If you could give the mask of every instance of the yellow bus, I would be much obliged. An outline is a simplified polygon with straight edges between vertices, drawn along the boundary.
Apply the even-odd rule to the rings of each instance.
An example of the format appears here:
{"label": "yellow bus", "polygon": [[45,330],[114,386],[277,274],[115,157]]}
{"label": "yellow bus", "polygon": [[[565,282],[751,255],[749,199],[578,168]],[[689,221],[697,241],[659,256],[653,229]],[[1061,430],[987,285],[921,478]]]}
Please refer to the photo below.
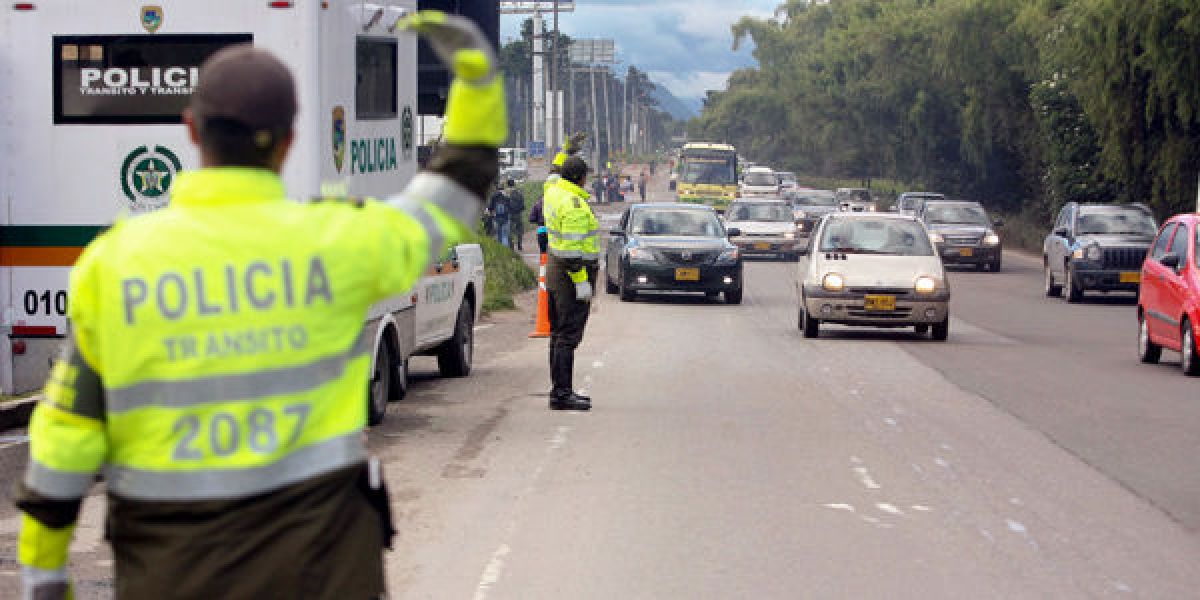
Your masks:
{"label": "yellow bus", "polygon": [[738,193],[737,164],[737,151],[732,145],[719,143],[686,143],[681,150],[677,184],[678,201],[682,202],[709,205],[722,212],[734,200]]}

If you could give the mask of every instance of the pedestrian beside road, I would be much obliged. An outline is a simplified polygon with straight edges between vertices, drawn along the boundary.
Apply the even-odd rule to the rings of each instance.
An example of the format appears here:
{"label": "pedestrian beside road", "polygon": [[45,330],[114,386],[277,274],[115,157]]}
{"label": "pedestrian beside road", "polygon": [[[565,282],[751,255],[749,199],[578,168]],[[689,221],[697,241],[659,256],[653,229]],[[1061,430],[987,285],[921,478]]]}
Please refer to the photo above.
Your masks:
{"label": "pedestrian beside road", "polygon": [[547,193],[544,206],[549,245],[546,281],[549,298],[549,315],[551,327],[549,358],[552,384],[549,407],[555,410],[590,410],[591,399],[573,389],[574,354],[583,337],[598,271],[598,222],[587,201],[589,196],[584,189],[588,169],[586,163],[578,156],[570,156],[561,167],[561,179]]}
{"label": "pedestrian beside road", "polygon": [[646,191],[648,183],[648,176],[646,172],[642,171],[639,177],[637,185],[641,203],[642,202],[646,202]]}
{"label": "pedestrian beside road", "polygon": [[491,197],[487,209],[491,217],[496,241],[505,247],[509,246],[510,218],[509,197],[504,188],[497,186]]}
{"label": "pedestrian beside road", "polygon": [[605,194],[607,183],[607,177],[596,177],[592,183],[593,195],[595,202],[603,204],[605,201]]}
{"label": "pedestrian beside road", "polygon": [[540,254],[546,254],[548,249],[547,229],[546,229],[543,210],[544,198],[539,198],[531,208],[529,216],[529,223],[537,226],[536,233],[539,250]]}
{"label": "pedestrian beside road", "polygon": [[606,184],[606,194],[608,202],[624,202],[624,199],[621,193],[618,177],[614,175],[610,175],[607,179]]}
{"label": "pedestrian beside road", "polygon": [[517,251],[523,251],[524,220],[526,207],[525,198],[513,179],[507,179],[507,188],[508,202],[511,214],[510,225],[510,247],[512,247]]}
{"label": "pedestrian beside road", "polygon": [[468,238],[497,167],[497,148],[507,137],[503,86],[487,39],[468,19],[423,10],[397,21],[397,28],[420,31],[455,74],[447,99],[445,142],[404,191],[386,202],[329,200],[304,204],[287,201],[281,174],[291,146],[297,101],[293,76],[277,57],[246,44],[223,49],[205,61],[183,120],[203,168],[178,175],[169,207],[117,223],[87,246],[70,275],[70,336],[29,424],[29,464],[15,496],[22,514],[17,550],[26,598],[67,598],[73,594],[67,573],[68,549],[83,499],[102,469],[108,494],[106,529],[115,562],[114,595],[118,598],[378,598],[386,595],[382,554],[394,532],[380,465],[367,457],[364,431],[371,342],[361,334],[371,304],[408,291],[447,245]]}

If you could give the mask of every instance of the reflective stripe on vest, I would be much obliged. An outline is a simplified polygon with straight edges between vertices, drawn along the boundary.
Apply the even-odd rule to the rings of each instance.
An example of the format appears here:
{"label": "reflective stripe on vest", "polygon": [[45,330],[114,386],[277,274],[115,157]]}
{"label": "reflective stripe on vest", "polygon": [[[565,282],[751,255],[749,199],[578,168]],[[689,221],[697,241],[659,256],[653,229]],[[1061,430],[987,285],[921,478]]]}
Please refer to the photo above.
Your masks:
{"label": "reflective stripe on vest", "polygon": [[271,464],[247,468],[202,469],[183,471],[153,471],[110,465],[105,471],[109,491],[123,497],[132,499],[169,501],[227,499],[248,496],[266,492],[341,468],[363,462],[366,457],[362,432],[356,431],[344,435],[327,439],[290,452]]}
{"label": "reflective stripe on vest", "polygon": [[95,479],[95,475],[91,473],[78,473],[56,470],[48,467],[35,460],[30,459],[24,481],[29,488],[45,496],[56,499],[63,499],[74,500],[82,497],[87,491]]}
{"label": "reflective stripe on vest", "polygon": [[256,400],[279,395],[300,393],[317,388],[342,376],[348,362],[369,352],[372,341],[364,330],[348,351],[303,365],[241,374],[212,375],[195,379],[172,381],[146,381],[108,391],[108,412],[116,414],[146,407],[185,408],[211,402],[238,400]]}

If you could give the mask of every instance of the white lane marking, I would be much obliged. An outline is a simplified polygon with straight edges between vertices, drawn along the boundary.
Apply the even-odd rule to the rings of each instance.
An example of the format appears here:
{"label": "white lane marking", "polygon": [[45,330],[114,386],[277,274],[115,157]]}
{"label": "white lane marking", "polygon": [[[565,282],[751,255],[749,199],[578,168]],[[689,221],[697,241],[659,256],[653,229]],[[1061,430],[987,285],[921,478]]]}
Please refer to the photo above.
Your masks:
{"label": "white lane marking", "polygon": [[851,505],[843,503],[828,503],[823,505],[824,507],[836,510],[842,510],[850,512],[855,512],[855,508]]}
{"label": "white lane marking", "polygon": [[879,518],[863,515],[865,516],[861,516],[862,520],[874,524],[879,524],[880,522]]}
{"label": "white lane marking", "polygon": [[[502,539],[506,540],[511,538],[517,530],[517,517],[522,499],[532,496],[540,479],[556,453],[560,449],[566,444],[568,433],[572,430],[571,426],[561,425],[556,428],[554,435],[549,440],[543,455],[535,468],[528,484],[519,496],[502,534]],[[483,570],[474,595],[474,600],[486,600],[488,594],[493,586],[498,583],[502,575],[506,557],[510,554],[511,549],[506,541],[500,544]]]}
{"label": "white lane marking", "polygon": [[1014,497],[1009,499],[1010,504],[1011,504],[1019,506],[1022,504],[1021,500],[1018,498]]}
{"label": "white lane marking", "polygon": [[492,325],[494,324],[482,324],[480,325],[476,325],[474,328],[475,331],[479,331],[488,329],[494,326]]}
{"label": "white lane marking", "polygon": [[1009,530],[1015,533],[1023,535],[1027,535],[1027,529],[1022,523],[1015,521],[1011,519],[1006,519],[1006,524]]}
{"label": "white lane marking", "polygon": [[880,489],[881,487],[877,482],[873,480],[868,470],[864,467],[855,467],[854,470],[862,484],[868,489]]}
{"label": "white lane marking", "polygon": [[859,457],[855,456],[851,456],[850,459],[853,464],[860,464],[863,462],[862,461]]}
{"label": "white lane marking", "polygon": [[939,466],[945,468],[949,468],[949,462],[944,459],[940,457],[935,457],[934,462]]}
{"label": "white lane marking", "polygon": [[932,508],[928,506],[924,505],[912,505],[911,508],[912,510],[922,512],[928,512],[932,510]]}
{"label": "white lane marking", "polygon": [[884,419],[884,422],[888,425],[892,427],[896,427],[897,425],[897,420],[889,417]]}
{"label": "white lane marking", "polygon": [[893,505],[889,503],[876,503],[875,507],[882,511],[891,514],[898,515],[902,515],[904,514],[900,509]]}
{"label": "white lane marking", "polygon": [[603,368],[605,364],[601,361],[594,361],[592,366],[594,367],[592,368]]}

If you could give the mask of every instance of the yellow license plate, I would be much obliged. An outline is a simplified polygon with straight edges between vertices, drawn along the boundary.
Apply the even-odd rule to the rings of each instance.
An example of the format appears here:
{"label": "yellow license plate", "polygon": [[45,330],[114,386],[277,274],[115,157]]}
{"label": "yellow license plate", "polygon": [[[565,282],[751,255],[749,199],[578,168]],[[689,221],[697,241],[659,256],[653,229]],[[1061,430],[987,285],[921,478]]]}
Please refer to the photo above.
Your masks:
{"label": "yellow license plate", "polygon": [[772,246],[770,243],[760,242],[754,244],[754,249],[759,250],[770,250]]}
{"label": "yellow license plate", "polygon": [[887,295],[866,295],[864,301],[864,307],[866,310],[881,311],[894,311],[896,307],[896,297]]}
{"label": "yellow license plate", "polygon": [[969,257],[973,256],[973,248],[962,248],[958,251],[961,257]]}
{"label": "yellow license plate", "polygon": [[675,271],[675,279],[678,281],[700,281],[700,270],[697,268],[677,268]]}
{"label": "yellow license plate", "polygon": [[1121,272],[1118,280],[1122,283],[1140,283],[1140,272]]}

